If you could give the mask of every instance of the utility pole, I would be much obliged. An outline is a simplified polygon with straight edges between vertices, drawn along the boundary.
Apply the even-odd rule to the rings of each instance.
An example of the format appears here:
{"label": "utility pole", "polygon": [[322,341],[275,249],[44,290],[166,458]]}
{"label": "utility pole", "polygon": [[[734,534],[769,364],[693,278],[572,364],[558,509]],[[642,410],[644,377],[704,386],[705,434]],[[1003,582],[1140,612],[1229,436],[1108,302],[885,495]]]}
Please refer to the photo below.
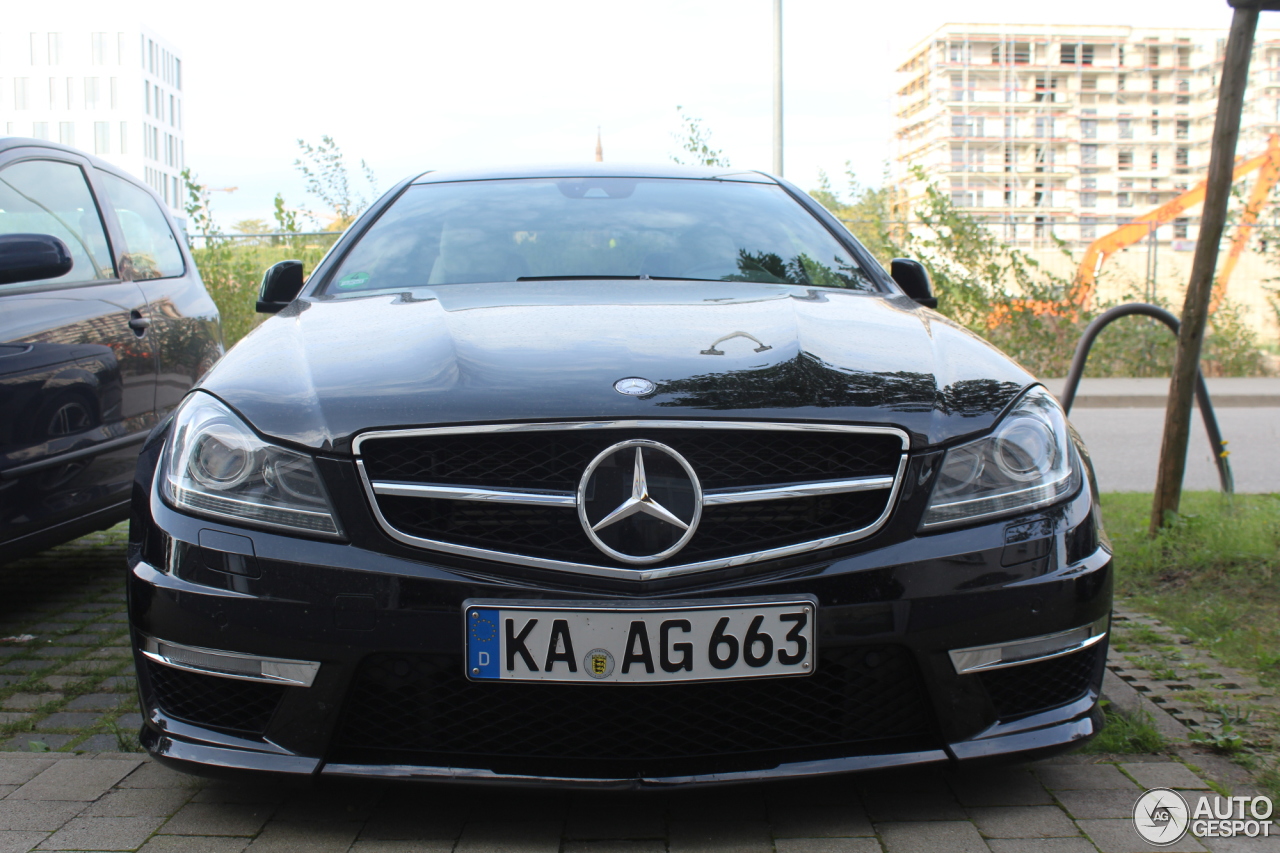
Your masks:
{"label": "utility pole", "polygon": [[1280,9],[1280,0],[1227,0],[1234,10],[1222,67],[1214,131],[1199,233],[1180,323],[1179,338],[1167,406],[1158,473],[1149,531],[1153,537],[1169,518],[1179,507],[1187,453],[1193,396],[1220,243],[1225,224],[1250,59],[1260,9]]}
{"label": "utility pole", "polygon": [[782,0],[773,0],[774,40],[773,116],[773,157],[772,170],[775,175],[783,176],[783,94],[782,71]]}

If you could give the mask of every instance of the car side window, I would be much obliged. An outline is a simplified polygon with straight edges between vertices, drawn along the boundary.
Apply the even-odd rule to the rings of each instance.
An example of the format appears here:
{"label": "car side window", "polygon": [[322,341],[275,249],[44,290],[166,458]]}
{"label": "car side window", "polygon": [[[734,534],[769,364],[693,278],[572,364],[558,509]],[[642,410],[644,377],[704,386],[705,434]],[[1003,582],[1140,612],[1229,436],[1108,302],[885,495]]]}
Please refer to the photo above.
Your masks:
{"label": "car side window", "polygon": [[121,270],[122,277],[134,280],[141,280],[176,277],[185,274],[185,264],[175,236],[158,204],[146,191],[125,180],[105,172],[98,172],[109,200],[116,213],[126,244],[122,255]]}
{"label": "car side window", "polygon": [[48,160],[27,160],[13,164],[0,171],[0,234],[45,234],[57,237],[67,245],[73,260],[72,270],[61,277],[12,285],[0,285],[0,290],[53,282],[71,284],[115,278],[115,270],[101,217],[82,169],[74,164]]}

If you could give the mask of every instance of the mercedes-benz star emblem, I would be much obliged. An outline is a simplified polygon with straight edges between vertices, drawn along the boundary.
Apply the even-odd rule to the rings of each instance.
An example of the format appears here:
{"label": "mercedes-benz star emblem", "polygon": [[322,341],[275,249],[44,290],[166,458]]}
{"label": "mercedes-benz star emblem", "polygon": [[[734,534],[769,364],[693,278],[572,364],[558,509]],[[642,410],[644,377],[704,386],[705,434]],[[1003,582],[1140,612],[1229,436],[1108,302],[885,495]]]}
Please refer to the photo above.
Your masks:
{"label": "mercedes-benz star emblem", "polygon": [[689,463],[673,449],[652,440],[634,439],[613,445],[597,455],[585,470],[577,491],[578,514],[585,533],[597,548],[617,561],[634,564],[649,564],[659,562],[679,552],[694,535],[701,515],[702,493],[698,478]]}
{"label": "mercedes-benz star emblem", "polygon": [[634,396],[644,396],[650,394],[656,390],[656,385],[650,380],[640,377],[628,377],[619,380],[614,383],[615,390],[625,395]]}

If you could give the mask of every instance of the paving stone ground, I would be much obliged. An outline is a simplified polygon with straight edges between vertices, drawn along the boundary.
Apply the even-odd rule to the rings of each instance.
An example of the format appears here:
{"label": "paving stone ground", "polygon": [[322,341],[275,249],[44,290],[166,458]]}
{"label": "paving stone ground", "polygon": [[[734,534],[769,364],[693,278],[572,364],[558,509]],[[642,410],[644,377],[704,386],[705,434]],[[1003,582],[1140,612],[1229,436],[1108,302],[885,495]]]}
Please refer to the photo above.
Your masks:
{"label": "paving stone ground", "polygon": [[143,851],[147,853],[409,853],[832,853],[1128,853],[1145,850],[1280,853],[1280,840],[1187,839],[1160,849],[1141,842],[1130,820],[1135,800],[1149,786],[1166,786],[1194,795],[1209,788],[1200,774],[1169,756],[1071,755],[1020,765],[957,770],[942,768],[671,792],[599,793],[346,782],[291,788],[269,780],[210,781],[177,773],[135,751],[138,720],[123,614],[123,528],[116,528],[0,570],[0,808],[0,853],[35,851]]}

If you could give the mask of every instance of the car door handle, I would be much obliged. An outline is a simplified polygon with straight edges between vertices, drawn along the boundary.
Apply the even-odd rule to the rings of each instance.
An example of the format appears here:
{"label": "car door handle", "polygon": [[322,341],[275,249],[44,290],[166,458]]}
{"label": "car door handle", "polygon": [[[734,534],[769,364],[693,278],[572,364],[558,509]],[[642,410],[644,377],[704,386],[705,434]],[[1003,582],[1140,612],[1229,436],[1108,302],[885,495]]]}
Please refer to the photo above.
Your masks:
{"label": "car door handle", "polygon": [[139,311],[133,310],[131,313],[128,323],[129,327],[139,336],[144,335],[151,323],[149,319],[141,314]]}

